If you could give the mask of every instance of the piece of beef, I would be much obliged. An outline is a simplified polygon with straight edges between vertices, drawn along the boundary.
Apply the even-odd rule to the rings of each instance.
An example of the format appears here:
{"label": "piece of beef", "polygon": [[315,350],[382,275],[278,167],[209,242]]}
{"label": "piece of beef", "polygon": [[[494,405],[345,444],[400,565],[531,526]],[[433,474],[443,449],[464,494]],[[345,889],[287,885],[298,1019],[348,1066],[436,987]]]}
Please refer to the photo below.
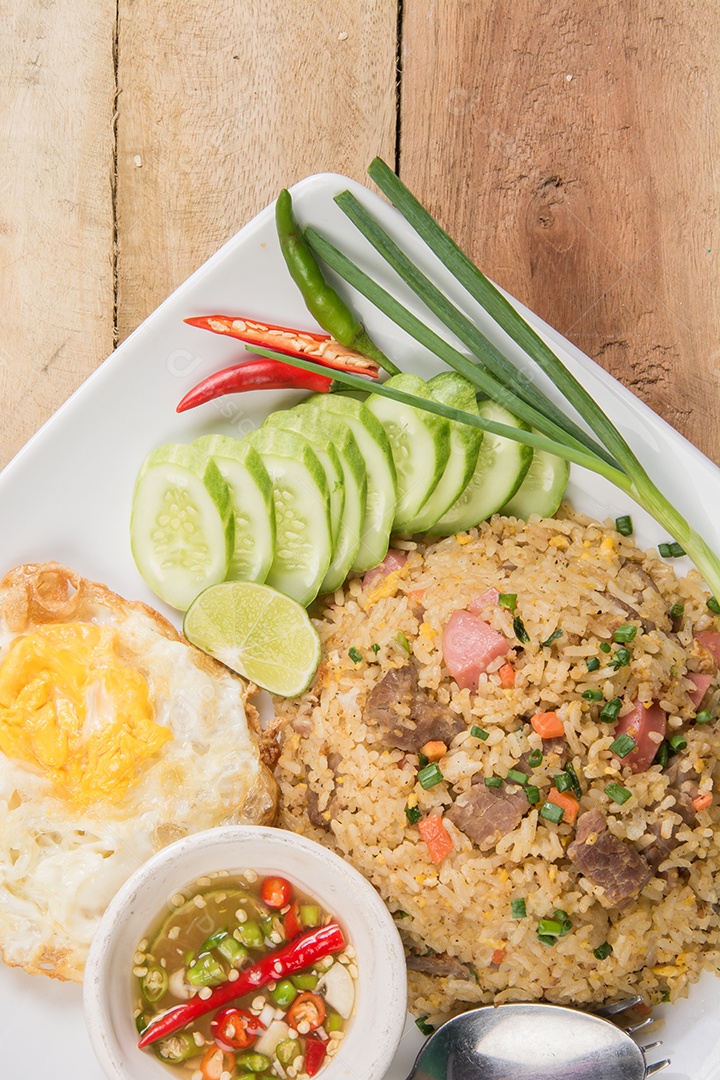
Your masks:
{"label": "piece of beef", "polygon": [[461,980],[470,981],[475,981],[473,974],[467,965],[445,953],[419,955],[409,951],[406,958],[408,970],[440,977],[450,977]]}
{"label": "piece of beef", "polygon": [[465,721],[447,706],[436,701],[423,689],[418,687],[417,670],[413,664],[408,664],[401,668],[391,669],[373,689],[368,697],[363,714],[365,722],[380,728],[383,745],[411,752],[417,752],[429,741],[443,741],[448,747],[455,736],[466,728]]}
{"label": "piece of beef", "polygon": [[504,784],[497,788],[489,788],[482,783],[475,784],[467,791],[463,793],[445,813],[445,817],[469,837],[472,842],[482,851],[491,850],[502,836],[516,828],[528,808],[528,799],[522,786]]}
{"label": "piece of beef", "polygon": [[593,885],[601,887],[604,891],[604,896],[608,907],[623,908],[636,898],[652,876],[652,871],[646,860],[634,849],[611,833],[608,829],[606,820],[601,812],[595,809],[582,814],[578,820],[575,840],[568,849],[568,856]]}

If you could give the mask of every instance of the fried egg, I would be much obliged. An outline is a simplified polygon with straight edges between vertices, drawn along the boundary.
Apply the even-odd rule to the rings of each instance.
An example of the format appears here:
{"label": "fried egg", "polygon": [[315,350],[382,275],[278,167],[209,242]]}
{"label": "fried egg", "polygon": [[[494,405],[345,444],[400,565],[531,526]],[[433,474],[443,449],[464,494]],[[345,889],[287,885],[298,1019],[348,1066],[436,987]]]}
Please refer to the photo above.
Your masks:
{"label": "fried egg", "polygon": [[88,948],[102,914],[115,892],[137,867],[173,839],[225,823],[257,824],[273,822],[276,805],[276,786],[262,758],[257,720],[247,697],[252,688],[221,665],[185,642],[164,618],[143,604],[131,602],[57,564],[19,566],[0,582],[0,952],[5,963],[63,979],[81,981]]}

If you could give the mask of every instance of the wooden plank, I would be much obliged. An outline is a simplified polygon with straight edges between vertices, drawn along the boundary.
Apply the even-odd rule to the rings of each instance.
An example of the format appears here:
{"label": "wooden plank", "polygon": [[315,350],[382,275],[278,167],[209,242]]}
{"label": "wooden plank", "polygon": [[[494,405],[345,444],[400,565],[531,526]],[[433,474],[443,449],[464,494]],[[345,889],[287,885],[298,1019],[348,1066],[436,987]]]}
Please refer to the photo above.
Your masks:
{"label": "wooden plank", "polygon": [[424,0],[404,0],[401,171],[405,180],[489,274],[624,382],[713,459],[720,464],[720,310],[717,304],[720,250],[715,162],[720,116],[720,80],[715,46],[720,36],[720,6],[672,0],[633,3],[611,0],[601,8],[588,0],[529,0],[521,5],[496,2],[439,4]]}
{"label": "wooden plank", "polygon": [[0,398],[6,420],[0,428],[0,468],[111,350],[113,345],[113,219],[112,202],[114,85],[113,51],[115,0],[65,0],[51,5],[44,0],[0,0],[0,146],[0,274],[2,278],[2,334],[0,338]]}
{"label": "wooden plank", "polygon": [[310,7],[291,0],[251,0],[221,7],[196,0],[181,4],[165,0],[149,5],[120,0],[119,38],[118,219],[119,248],[118,315],[120,338],[126,336],[153,308],[282,188],[311,173],[329,170],[360,177],[376,152],[393,158],[395,129],[396,0],[319,0]]}

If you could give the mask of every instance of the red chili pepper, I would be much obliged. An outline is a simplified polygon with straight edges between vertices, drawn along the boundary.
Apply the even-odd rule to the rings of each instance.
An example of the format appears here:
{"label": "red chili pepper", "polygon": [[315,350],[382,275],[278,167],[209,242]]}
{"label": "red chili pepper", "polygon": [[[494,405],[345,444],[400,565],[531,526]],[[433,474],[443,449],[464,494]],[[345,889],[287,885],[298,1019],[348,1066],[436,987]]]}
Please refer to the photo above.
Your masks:
{"label": "red chili pepper", "polygon": [[260,892],[261,898],[269,907],[277,909],[282,908],[289,903],[292,897],[292,886],[288,880],[278,876],[269,876],[264,879],[261,885]]}
{"label": "red chili pepper", "polygon": [[257,1038],[261,1031],[265,1031],[265,1025],[252,1013],[230,1006],[220,1011],[211,1022],[211,1031],[216,1042],[224,1051],[230,1051],[249,1048]]}
{"label": "red chili pepper", "polygon": [[302,926],[298,916],[299,907],[297,901],[294,901],[286,913],[284,919],[283,925],[286,936],[288,940],[292,940],[298,937],[302,930]]}
{"label": "red chili pepper", "polygon": [[308,1035],[306,1039],[305,1048],[305,1061],[304,1072],[310,1077],[314,1076],[318,1071],[326,1055],[326,1045],[319,1037],[312,1035]]}
{"label": "red chili pepper", "polygon": [[301,971],[328,955],[342,951],[346,944],[343,932],[338,923],[330,923],[321,928],[312,930],[272,953],[267,954],[255,964],[241,972],[237,980],[224,983],[214,989],[208,998],[196,997],[186,1003],[172,1008],[146,1029],[138,1043],[140,1049],[172,1034],[197,1018],[224,1006],[250,992],[260,989],[272,981],[278,981],[284,977]]}
{"label": "red chili pepper", "polygon": [[333,382],[331,377],[293,367],[280,361],[266,358],[257,358],[222,370],[207,377],[185,395],[175,410],[180,413],[227,394],[264,389],[304,389],[320,393],[329,392]]}
{"label": "red chili pepper", "polygon": [[231,316],[211,315],[183,320],[189,325],[235,338],[250,346],[257,345],[299,358],[312,360],[330,368],[336,368],[377,378],[379,373],[379,365],[373,360],[352,349],[342,345],[328,334],[319,334]]}

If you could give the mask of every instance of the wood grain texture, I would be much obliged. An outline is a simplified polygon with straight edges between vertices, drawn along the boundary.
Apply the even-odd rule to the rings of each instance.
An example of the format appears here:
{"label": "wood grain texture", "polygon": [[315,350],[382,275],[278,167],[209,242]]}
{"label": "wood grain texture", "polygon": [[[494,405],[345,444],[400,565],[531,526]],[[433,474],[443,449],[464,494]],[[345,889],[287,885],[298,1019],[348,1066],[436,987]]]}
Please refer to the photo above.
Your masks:
{"label": "wood grain texture", "polygon": [[0,274],[2,285],[2,334],[0,338],[0,398],[5,419],[0,430],[0,468],[112,350],[113,300],[113,213],[112,209],[114,74],[112,50],[115,15],[115,0],[74,0],[53,5],[41,0],[0,0]]}
{"label": "wood grain texture", "polygon": [[152,309],[281,189],[312,173],[328,170],[361,177],[371,157],[379,152],[393,159],[395,128],[396,0],[319,0],[311,5],[288,0],[270,4],[261,0],[225,5],[209,5],[203,0],[190,0],[180,5],[171,0],[150,4],[120,0],[119,38],[118,219],[118,329],[122,340]]}
{"label": "wood grain texture", "polygon": [[589,0],[530,0],[522,4],[470,0],[445,5],[423,0],[405,0],[403,25],[401,175],[486,272],[613,373],[719,464],[720,460],[720,348],[718,190],[715,161],[720,130],[720,76],[715,58],[720,32],[720,6],[679,0],[610,0],[600,7]]}

